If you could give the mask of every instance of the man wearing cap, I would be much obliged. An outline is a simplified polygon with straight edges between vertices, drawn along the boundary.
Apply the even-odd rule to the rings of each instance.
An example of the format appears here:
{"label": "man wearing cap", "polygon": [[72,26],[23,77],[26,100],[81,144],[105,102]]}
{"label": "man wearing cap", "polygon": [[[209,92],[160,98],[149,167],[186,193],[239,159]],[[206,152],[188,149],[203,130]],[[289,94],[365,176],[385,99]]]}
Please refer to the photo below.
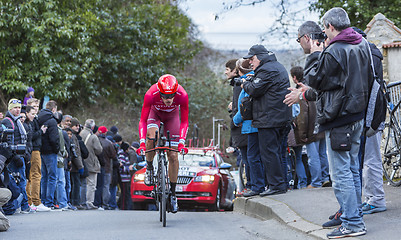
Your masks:
{"label": "man wearing cap", "polygon": [[117,154],[113,145],[113,143],[106,138],[106,134],[109,130],[104,126],[100,126],[98,129],[98,137],[103,149],[102,153],[97,157],[99,157],[99,161],[103,164],[101,168],[101,172],[103,173],[103,185],[102,198],[101,196],[102,201],[101,202],[102,206],[99,205],[99,207],[103,207],[103,209],[109,209],[110,189],[112,169],[112,163],[113,159],[117,158]]}
{"label": "man wearing cap", "polygon": [[269,188],[259,195],[264,196],[283,193],[287,192],[287,186],[281,165],[281,143],[284,138],[285,132],[290,122],[292,113],[290,108],[283,103],[285,95],[290,92],[286,89],[290,87],[288,74],[283,65],[277,61],[274,53],[269,51],[262,45],[255,45],[250,48],[248,55],[242,57],[245,59],[250,59],[250,63],[255,73],[254,77],[249,81],[244,80],[241,88],[253,98],[252,111],[253,119],[252,126],[258,129],[258,135],[261,159],[264,164]]}
{"label": "man wearing cap", "polygon": [[[9,143],[14,145],[17,144],[24,144],[26,147],[27,134],[23,125],[20,119],[21,106],[21,101],[14,98],[9,101],[8,106],[8,110],[5,117],[1,122],[2,125],[8,129],[13,129],[14,131],[12,139]],[[26,183],[25,164],[22,156],[17,156],[19,157],[14,157],[8,166],[8,170],[12,173],[19,173],[20,177],[20,182],[18,183],[18,187],[23,195],[23,198],[21,204],[21,213],[28,213],[32,211],[29,206],[28,201],[26,190]]]}

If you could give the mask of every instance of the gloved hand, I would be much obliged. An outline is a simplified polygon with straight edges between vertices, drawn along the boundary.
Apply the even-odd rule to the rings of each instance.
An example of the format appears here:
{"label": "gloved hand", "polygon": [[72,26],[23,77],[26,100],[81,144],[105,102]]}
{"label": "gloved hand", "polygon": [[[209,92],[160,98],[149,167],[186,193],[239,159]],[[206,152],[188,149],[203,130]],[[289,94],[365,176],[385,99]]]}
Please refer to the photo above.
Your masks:
{"label": "gloved hand", "polygon": [[139,155],[144,155],[144,154],[146,150],[146,146],[144,142],[142,142],[141,144],[140,142],[140,146],[136,151],[136,153]]}
{"label": "gloved hand", "polygon": [[181,153],[186,154],[188,153],[188,148],[185,147],[183,143],[179,143],[178,147],[178,151]]}
{"label": "gloved hand", "polygon": [[78,170],[78,172],[80,175],[81,177],[84,173],[84,168],[82,168]]}
{"label": "gloved hand", "polygon": [[0,150],[0,155],[3,155],[6,159],[10,159],[13,155],[12,150],[8,147],[1,147]]}

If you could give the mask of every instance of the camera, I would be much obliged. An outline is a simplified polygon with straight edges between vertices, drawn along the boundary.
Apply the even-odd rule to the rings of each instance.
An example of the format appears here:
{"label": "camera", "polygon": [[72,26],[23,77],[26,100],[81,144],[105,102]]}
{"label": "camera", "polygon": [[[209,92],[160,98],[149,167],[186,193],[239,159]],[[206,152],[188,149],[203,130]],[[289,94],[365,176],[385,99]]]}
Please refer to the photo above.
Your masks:
{"label": "camera", "polygon": [[71,146],[70,150],[71,150],[72,155],[74,159],[78,158],[78,156],[76,150],[76,145],[72,143]]}
{"label": "camera", "polygon": [[14,179],[17,185],[20,183],[21,179],[21,177],[19,172],[12,172],[11,175]]}
{"label": "camera", "polygon": [[313,32],[315,33],[311,33],[310,36],[312,40],[318,40],[319,44],[320,43],[324,42],[327,38],[327,35],[323,32]]}
{"label": "camera", "polygon": [[237,77],[238,78],[234,78],[233,81],[234,84],[232,85],[237,86],[241,86],[241,85],[243,82],[241,78]]}
{"label": "camera", "polygon": [[12,142],[14,131],[14,129],[7,129],[0,126],[0,146],[5,148],[9,148],[13,151],[12,152],[18,155],[24,155],[25,153],[26,148],[26,144],[9,144]]}

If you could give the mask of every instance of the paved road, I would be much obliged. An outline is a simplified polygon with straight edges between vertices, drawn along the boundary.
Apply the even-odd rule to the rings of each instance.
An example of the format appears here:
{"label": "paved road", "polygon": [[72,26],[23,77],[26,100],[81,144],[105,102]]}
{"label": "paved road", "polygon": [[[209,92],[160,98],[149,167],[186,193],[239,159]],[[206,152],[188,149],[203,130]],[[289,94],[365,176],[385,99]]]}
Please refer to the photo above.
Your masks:
{"label": "paved road", "polygon": [[233,212],[180,212],[174,215],[168,213],[167,223],[167,227],[163,228],[158,220],[158,212],[154,211],[95,211],[55,212],[51,212],[28,214],[16,214],[9,217],[11,224],[11,228],[6,232],[0,232],[0,240],[45,240],[49,239],[54,240],[64,239],[69,240],[99,240],[108,239],[112,240],[123,239],[162,239],[166,240],[191,239],[217,239],[221,240],[228,239],[247,239],[262,239],[295,240],[314,239],[300,232],[291,229],[273,219],[269,220],[263,221]]}

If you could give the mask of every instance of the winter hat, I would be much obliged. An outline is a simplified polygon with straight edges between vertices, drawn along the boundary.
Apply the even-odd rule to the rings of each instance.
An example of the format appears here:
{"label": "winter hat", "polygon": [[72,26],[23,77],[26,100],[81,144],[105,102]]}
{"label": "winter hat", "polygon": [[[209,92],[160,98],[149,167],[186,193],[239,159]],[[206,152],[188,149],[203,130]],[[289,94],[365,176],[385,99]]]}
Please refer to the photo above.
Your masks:
{"label": "winter hat", "polygon": [[108,130],[105,126],[101,126],[98,128],[98,132],[101,134],[103,134],[107,132]]}
{"label": "winter hat", "polygon": [[76,118],[72,118],[71,121],[71,125],[69,126],[75,126],[80,124],[78,119]]}
{"label": "winter hat", "polygon": [[352,27],[353,30],[362,35],[362,37],[366,38],[367,37],[366,33],[362,30],[356,27]]}
{"label": "winter hat", "polygon": [[115,134],[117,134],[118,130],[118,128],[116,126],[112,126],[110,129],[110,131],[114,133]]}
{"label": "winter hat", "polygon": [[115,142],[119,142],[122,141],[122,137],[121,136],[117,134],[117,136],[116,134],[113,138]]}
{"label": "winter hat", "polygon": [[122,150],[127,151],[129,147],[129,144],[125,142],[124,141],[121,145],[121,149],[124,149]]}
{"label": "winter hat", "polygon": [[141,146],[140,145],[138,142],[134,141],[135,142],[132,142],[131,146],[137,149]]}
{"label": "winter hat", "polygon": [[253,45],[249,50],[249,51],[247,55],[242,58],[247,59],[248,59],[254,56],[254,55],[267,54],[270,52],[262,45],[256,44],[258,45]]}
{"label": "winter hat", "polygon": [[32,87],[28,87],[27,92],[27,93],[34,92],[34,89]]}
{"label": "winter hat", "polygon": [[16,107],[20,107],[21,109],[22,104],[21,106],[21,101],[17,99],[13,98],[12,100],[11,98],[8,104],[8,110],[10,110]]}

